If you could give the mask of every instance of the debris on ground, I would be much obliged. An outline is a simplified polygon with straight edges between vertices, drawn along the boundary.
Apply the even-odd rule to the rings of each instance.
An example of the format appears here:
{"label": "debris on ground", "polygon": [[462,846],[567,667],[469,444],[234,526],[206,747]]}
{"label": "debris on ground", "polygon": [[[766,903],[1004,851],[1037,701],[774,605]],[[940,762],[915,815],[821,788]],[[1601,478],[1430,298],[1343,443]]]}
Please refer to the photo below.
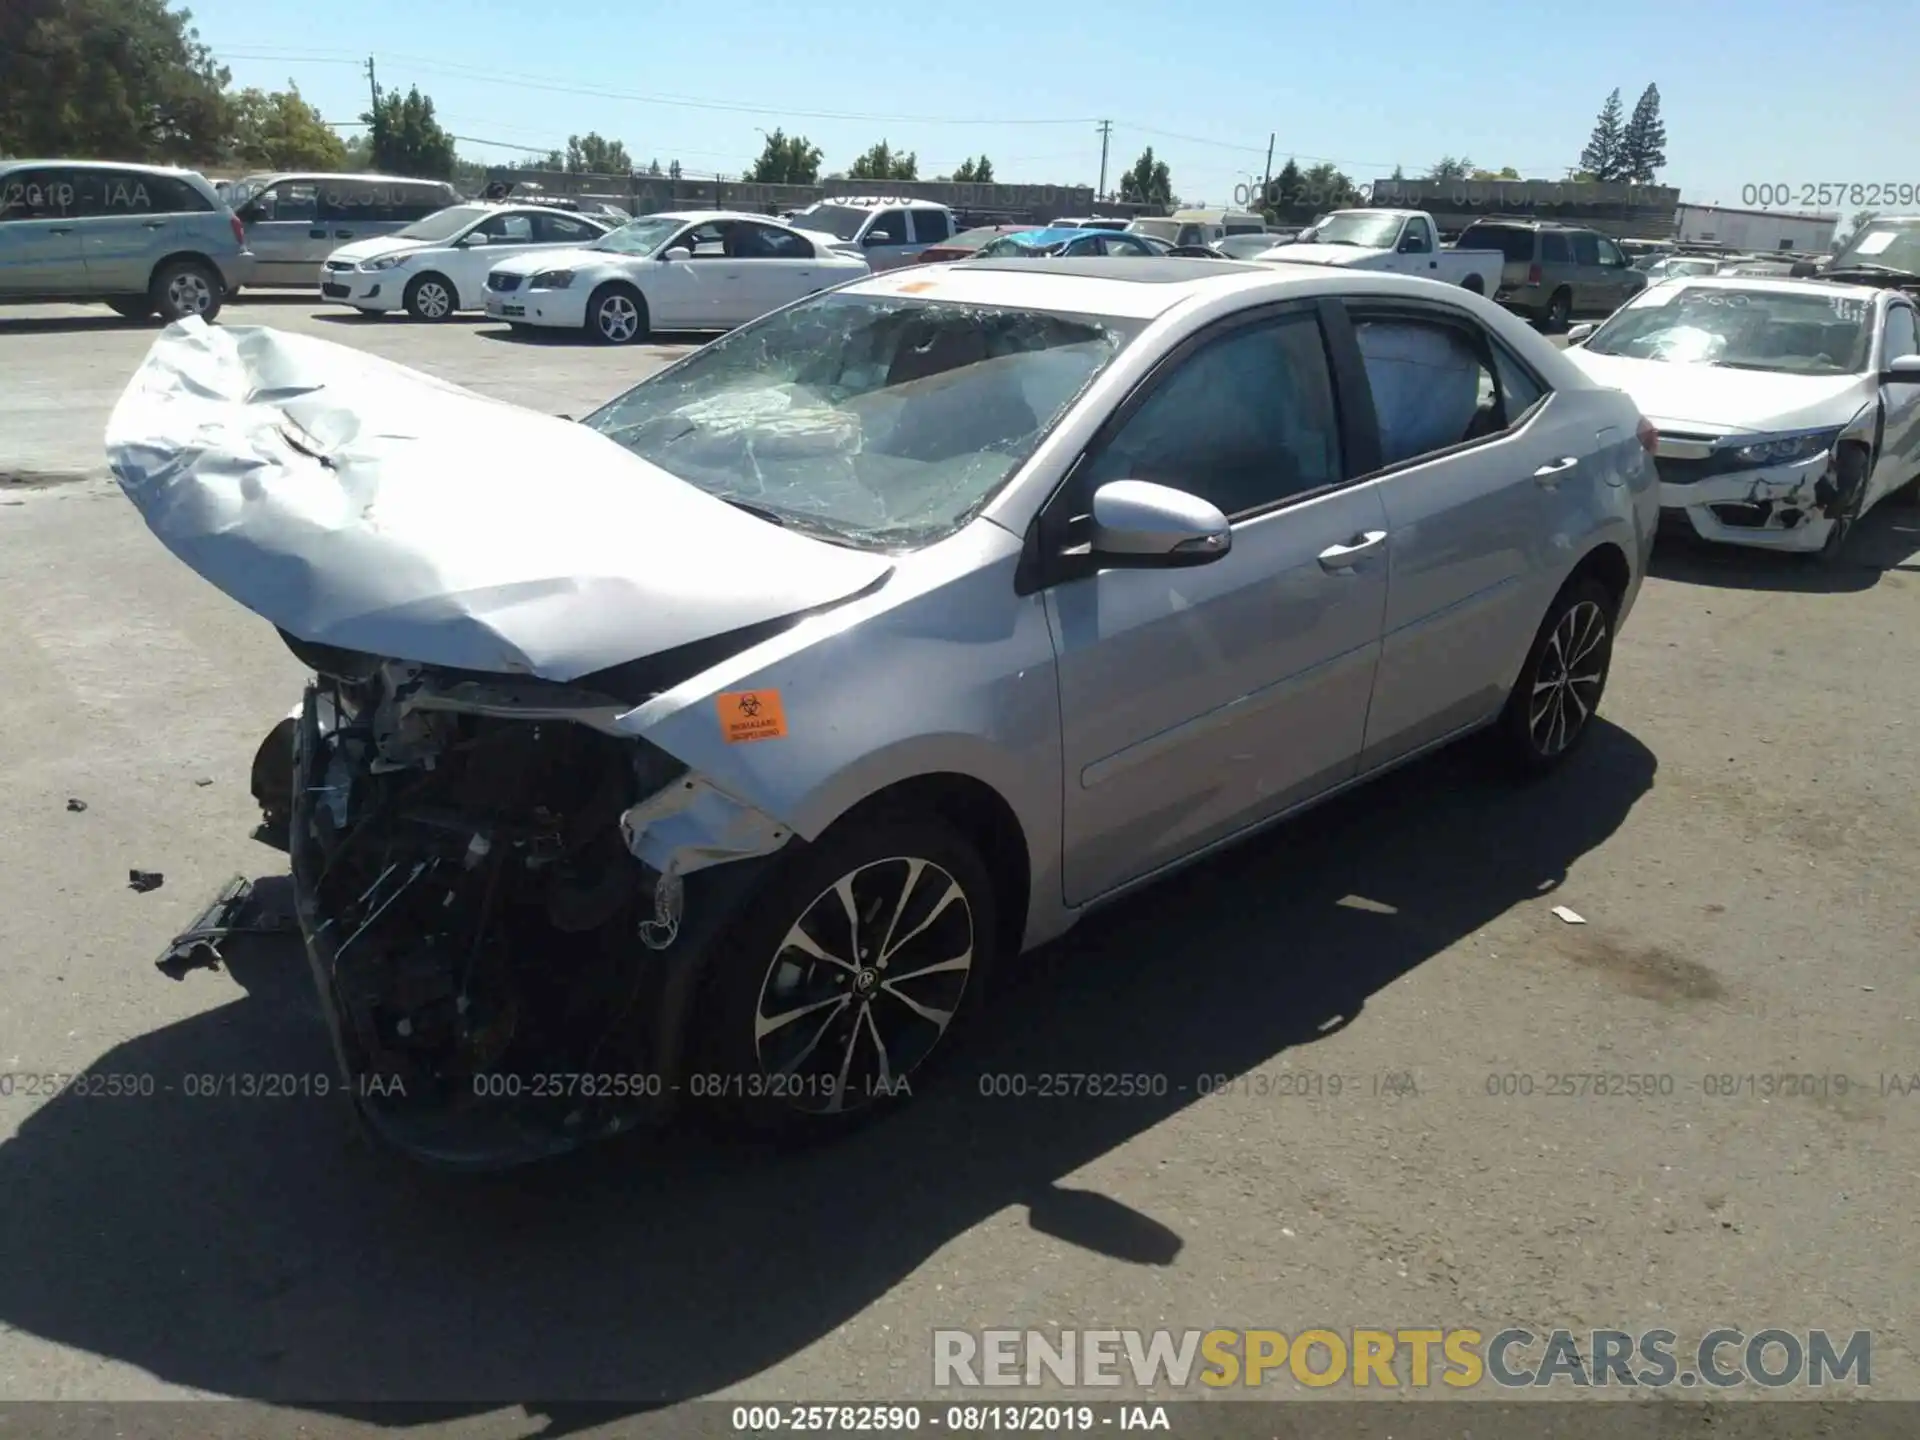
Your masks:
{"label": "debris on ground", "polygon": [[69,797],[66,803],[67,810],[72,813],[80,813],[86,811],[88,807],[86,802],[77,798]]}
{"label": "debris on ground", "polygon": [[1586,924],[1585,918],[1568,907],[1563,905],[1553,907],[1552,913],[1566,923],[1574,925]]}
{"label": "debris on ground", "polygon": [[174,938],[155,966],[171,979],[179,980],[194,969],[219,969],[224,962],[219,946],[229,936],[247,934],[267,935],[285,933],[295,928],[290,916],[263,916],[251,912],[255,883],[237,874],[224,885],[214,900],[186,930]]}
{"label": "debris on ground", "polygon": [[165,876],[160,872],[150,872],[132,868],[129,872],[129,887],[139,893],[148,893],[161,887]]}
{"label": "debris on ground", "polygon": [[196,786],[204,788],[209,787],[214,783],[212,779],[203,777],[195,780]]}

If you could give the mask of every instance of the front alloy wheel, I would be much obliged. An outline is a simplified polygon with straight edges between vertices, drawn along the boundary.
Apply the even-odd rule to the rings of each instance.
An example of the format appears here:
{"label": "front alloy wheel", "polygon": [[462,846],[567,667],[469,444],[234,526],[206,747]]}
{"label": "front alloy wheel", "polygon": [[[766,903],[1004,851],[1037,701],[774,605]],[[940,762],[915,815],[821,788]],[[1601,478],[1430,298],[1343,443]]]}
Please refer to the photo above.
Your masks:
{"label": "front alloy wheel", "polygon": [[933,1050],[960,1008],[973,969],[976,934],[972,909],[959,882],[941,865],[925,858],[896,856],[866,864],[844,875],[817,896],[784,935],[768,965],[754,1019],[754,1050],[761,1069],[796,1108],[809,1113],[835,1114],[890,1096]]}
{"label": "front alloy wheel", "polygon": [[626,345],[636,343],[646,336],[647,322],[640,300],[624,289],[610,288],[593,298],[589,307],[588,328],[594,339],[608,345]]}

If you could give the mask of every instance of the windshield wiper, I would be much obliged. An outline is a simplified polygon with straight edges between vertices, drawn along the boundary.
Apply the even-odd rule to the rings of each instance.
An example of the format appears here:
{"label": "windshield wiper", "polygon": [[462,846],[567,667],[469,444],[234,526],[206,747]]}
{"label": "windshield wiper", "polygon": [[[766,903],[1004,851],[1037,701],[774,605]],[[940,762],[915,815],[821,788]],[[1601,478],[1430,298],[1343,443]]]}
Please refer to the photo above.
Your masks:
{"label": "windshield wiper", "polygon": [[733,507],[780,528],[787,528],[787,518],[779,512],[752,503],[731,495],[722,494],[715,496]]}
{"label": "windshield wiper", "polygon": [[1830,266],[1821,273],[1824,278],[1852,273],[1920,280],[1920,274],[1906,269],[1867,262],[1852,262],[1847,264]]}

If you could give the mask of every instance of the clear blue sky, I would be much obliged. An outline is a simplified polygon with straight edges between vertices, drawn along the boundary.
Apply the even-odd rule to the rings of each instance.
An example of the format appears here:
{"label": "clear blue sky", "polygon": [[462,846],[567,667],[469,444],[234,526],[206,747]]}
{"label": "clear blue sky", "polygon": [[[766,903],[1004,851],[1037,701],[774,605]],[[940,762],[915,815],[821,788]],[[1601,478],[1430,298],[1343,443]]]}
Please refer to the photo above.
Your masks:
{"label": "clear blue sky", "polygon": [[1169,165],[1177,194],[1218,204],[1264,166],[1268,133],[1278,134],[1274,162],[1332,160],[1359,182],[1387,175],[1396,163],[1415,176],[1445,153],[1555,179],[1575,162],[1608,91],[1618,86],[1628,110],[1647,82],[1660,85],[1670,161],[1661,178],[1690,201],[1739,204],[1743,185],[1824,182],[1920,184],[1920,84],[1892,4],[1834,0],[1818,10],[1777,0],[1611,0],[1577,7],[1515,0],[1331,0],[1316,7],[1244,0],[1156,7],[1141,0],[1055,4],[850,0],[818,7],[762,0],[635,6],[610,0],[328,0],[199,0],[194,20],[239,84],[279,89],[291,78],[330,121],[353,121],[367,105],[366,55],[374,54],[382,87],[420,85],[469,158],[499,163],[591,130],[624,142],[637,163],[678,159],[689,173],[742,173],[775,126],[808,135],[836,171],[879,138],[918,154],[924,177],[986,152],[1000,180],[1093,184],[1101,156],[1095,120],[1113,120],[1108,183],[1149,144]]}

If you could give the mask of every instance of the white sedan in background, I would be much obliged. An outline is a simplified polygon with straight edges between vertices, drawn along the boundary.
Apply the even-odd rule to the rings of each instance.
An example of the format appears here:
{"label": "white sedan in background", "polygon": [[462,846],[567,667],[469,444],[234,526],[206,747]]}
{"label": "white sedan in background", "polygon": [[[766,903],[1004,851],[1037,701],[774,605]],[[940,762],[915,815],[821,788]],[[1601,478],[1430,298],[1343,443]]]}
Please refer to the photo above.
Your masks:
{"label": "white sedan in background", "polygon": [[488,272],[504,253],[545,252],[593,243],[611,230],[614,222],[591,215],[540,205],[476,202],[450,206],[389,235],[359,241],[336,250],[321,267],[321,295],[370,315],[403,309],[416,320],[444,321],[458,311],[482,309]]}
{"label": "white sedan in background", "polygon": [[870,273],[870,265],[857,249],[826,235],[799,230],[763,216],[717,211],[652,214],[613,231],[590,246],[557,253],[517,256],[495,265],[487,277],[486,314],[514,325],[584,330],[597,342],[617,345],[639,343],[656,330],[720,330],[734,328],[801,297]]}
{"label": "white sedan in background", "polygon": [[1566,354],[1590,379],[1630,394],[1659,432],[1656,452],[1663,516],[1682,521],[1703,540],[1837,557],[1853,524],[1883,497],[1913,486],[1920,473],[1920,324],[1913,301],[1899,291],[1821,281],[1719,276],[1671,280],[1649,287],[1600,326],[1574,326]]}

